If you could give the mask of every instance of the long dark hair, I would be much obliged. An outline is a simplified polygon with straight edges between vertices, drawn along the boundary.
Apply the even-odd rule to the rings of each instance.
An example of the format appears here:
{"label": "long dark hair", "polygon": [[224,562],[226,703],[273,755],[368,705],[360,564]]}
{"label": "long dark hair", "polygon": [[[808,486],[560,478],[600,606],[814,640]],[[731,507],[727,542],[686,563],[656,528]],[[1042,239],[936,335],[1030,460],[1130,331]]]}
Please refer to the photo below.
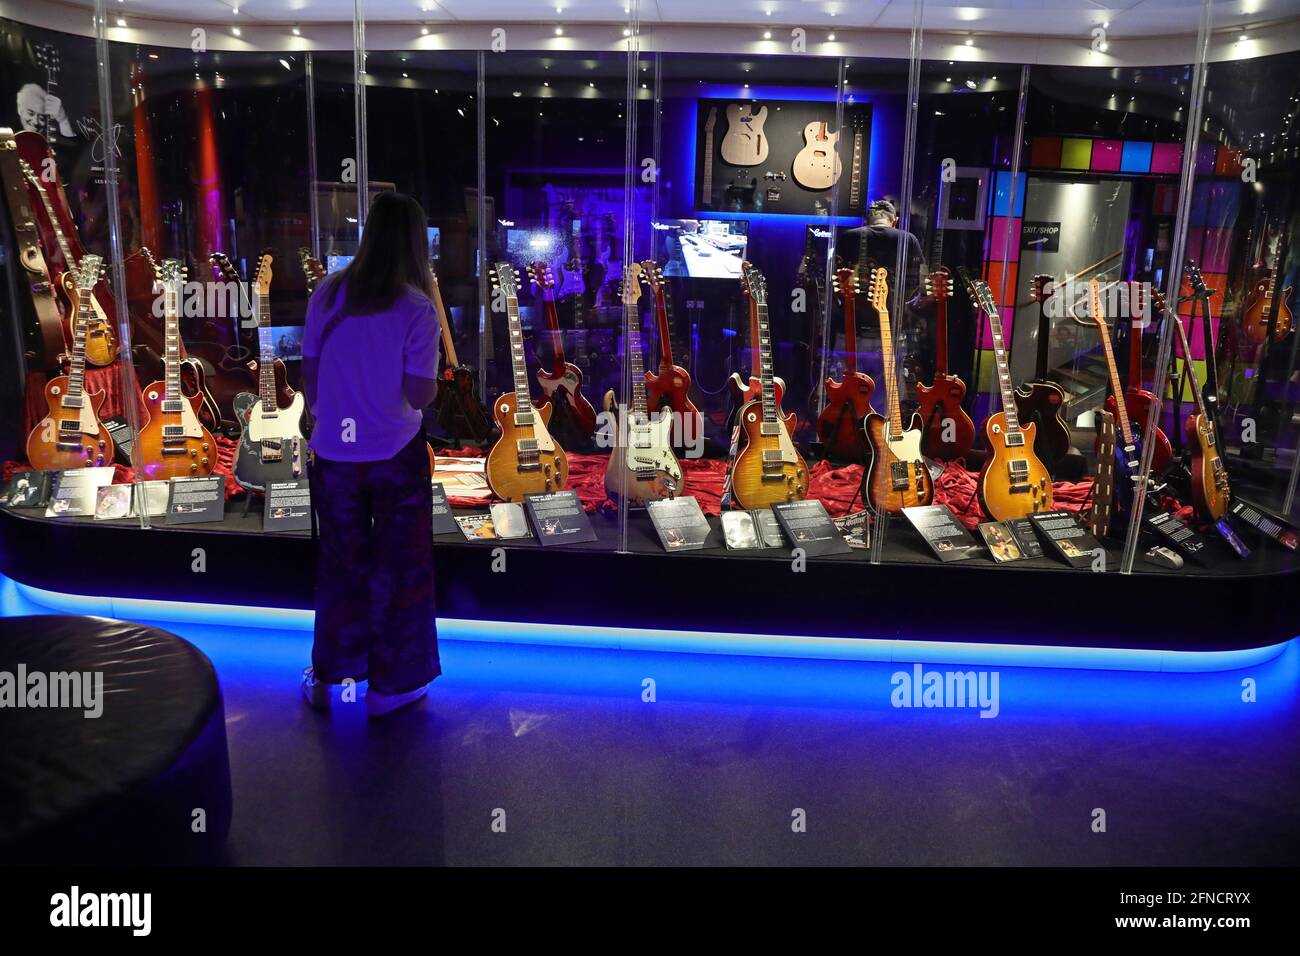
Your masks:
{"label": "long dark hair", "polygon": [[338,274],[331,287],[331,301],[338,306],[338,289],[344,288],[342,308],[350,314],[370,314],[387,308],[409,288],[428,296],[432,296],[432,276],[429,262],[426,214],[420,204],[411,196],[395,192],[385,192],[377,196],[371,206],[357,253],[350,264]]}

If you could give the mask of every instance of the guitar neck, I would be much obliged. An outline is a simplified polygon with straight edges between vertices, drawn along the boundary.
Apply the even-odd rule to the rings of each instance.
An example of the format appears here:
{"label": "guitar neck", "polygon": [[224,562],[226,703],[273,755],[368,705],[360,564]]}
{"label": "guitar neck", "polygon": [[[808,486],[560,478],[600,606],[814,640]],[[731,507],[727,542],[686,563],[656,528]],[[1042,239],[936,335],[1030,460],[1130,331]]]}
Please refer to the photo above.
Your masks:
{"label": "guitar neck", "polygon": [[1130,362],[1128,379],[1129,388],[1137,390],[1142,388],[1144,379],[1143,371],[1142,327],[1138,318],[1131,318],[1129,328],[1130,350]]}
{"label": "guitar neck", "polygon": [[64,260],[67,270],[71,272],[75,281],[77,273],[78,262],[71,250],[70,245],[64,233],[52,202],[43,184],[36,178],[29,175],[29,179],[39,195]]}
{"label": "guitar neck", "polygon": [[1050,338],[1051,322],[1044,299],[1040,296],[1038,304],[1039,312],[1036,366],[1036,380],[1042,382],[1047,381],[1050,349]]}
{"label": "guitar neck", "polygon": [[438,316],[445,358],[448,365],[452,368],[459,367],[459,362],[455,348],[450,321],[450,317],[443,303],[440,290],[440,285],[436,279],[433,283],[433,300]]}
{"label": "guitar neck", "polygon": [[165,398],[169,400],[177,400],[181,398],[180,372],[181,352],[179,325],[179,291],[176,285],[169,283],[164,290],[164,327],[165,333],[164,366]]}
{"label": "guitar neck", "polygon": [[518,301],[516,296],[510,295],[505,298],[512,357],[512,367],[517,409],[519,413],[531,411],[532,407],[530,398]]}
{"label": "guitar neck", "polygon": [[985,310],[989,320],[994,348],[996,366],[1007,435],[1017,434],[1020,430],[1013,386],[1000,316],[991,299],[985,305]]}
{"label": "guitar neck", "polygon": [[890,434],[895,437],[903,434],[903,424],[893,346],[889,314],[887,309],[882,305],[876,308],[879,314],[882,346],[882,359],[887,400]]}
{"label": "guitar neck", "polygon": [[552,363],[555,374],[560,374],[566,363],[566,359],[564,351],[556,306],[554,300],[547,297],[544,301],[544,309],[548,326],[552,340],[553,359]]}
{"label": "guitar neck", "polygon": [[948,368],[947,313],[947,299],[938,299],[935,303],[936,325],[936,353],[935,368],[936,376],[947,374]]}
{"label": "guitar neck", "polygon": [[757,356],[762,395],[763,415],[765,422],[777,422],[777,415],[773,379],[768,310],[767,305],[763,303],[753,303],[752,314],[758,352]]}
{"label": "guitar neck", "polygon": [[661,287],[656,290],[655,297],[655,304],[660,344],[661,366],[668,367],[674,365],[671,340],[671,326],[670,311],[671,307],[666,290]]}
{"label": "guitar neck", "polygon": [[93,316],[93,311],[89,303],[89,295],[83,295],[79,297],[79,303],[73,326],[73,343],[69,361],[68,381],[65,394],[68,399],[75,400],[64,403],[80,407],[83,390],[87,330],[89,321]]}
{"label": "guitar neck", "polygon": [[648,415],[648,400],[644,374],[638,312],[634,302],[628,302],[624,305],[627,335],[627,344],[631,373],[632,404],[631,411],[642,422]]}
{"label": "guitar neck", "polygon": [[269,295],[259,291],[254,298],[258,312],[259,361],[259,395],[264,411],[274,410],[277,406],[274,367],[275,356],[271,328]]}
{"label": "guitar neck", "polygon": [[1109,329],[1105,322],[1098,316],[1095,320],[1098,326],[1112,391],[1115,398],[1116,412],[1121,434],[1126,446],[1132,446],[1134,442],[1132,430],[1125,405],[1124,394],[1121,384],[1113,351]]}
{"label": "guitar neck", "polygon": [[857,373],[856,315],[855,300],[852,296],[844,298],[845,344],[845,365],[846,377]]}
{"label": "guitar neck", "polygon": [[852,209],[859,205],[861,192],[861,162],[862,134],[861,130],[855,130],[852,163],[852,173],[850,183],[850,194],[849,204]]}
{"label": "guitar neck", "polygon": [[712,201],[713,167],[714,137],[713,127],[706,128],[705,137],[702,195],[702,205],[710,205]]}

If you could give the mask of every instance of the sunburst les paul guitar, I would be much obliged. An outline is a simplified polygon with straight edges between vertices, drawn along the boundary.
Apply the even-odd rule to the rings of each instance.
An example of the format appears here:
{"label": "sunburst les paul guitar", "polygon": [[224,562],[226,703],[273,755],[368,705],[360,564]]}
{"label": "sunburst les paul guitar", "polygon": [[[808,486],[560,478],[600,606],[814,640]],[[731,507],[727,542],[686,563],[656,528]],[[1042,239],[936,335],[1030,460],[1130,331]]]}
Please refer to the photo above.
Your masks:
{"label": "sunburst les paul guitar", "polygon": [[208,475],[212,473],[216,460],[216,446],[212,435],[199,421],[199,409],[203,400],[202,395],[185,396],[181,386],[181,343],[179,327],[179,303],[184,277],[183,267],[178,260],[165,259],[159,269],[164,299],[164,379],[148,385],[142,392],[148,421],[141,430],[138,441],[139,456],[144,476],[152,480]]}
{"label": "sunburst les paul guitar", "polygon": [[1020,518],[1052,509],[1053,493],[1050,473],[1034,452],[1035,424],[1020,422],[999,312],[987,284],[962,270],[963,279],[977,308],[987,316],[991,331],[1002,410],[989,415],[985,422],[984,433],[988,456],[980,475],[978,487],[981,503],[986,513],[998,521]]}
{"label": "sunburst les paul guitar", "polygon": [[736,500],[744,509],[763,508],[778,503],[805,499],[808,492],[808,470],[792,439],[793,414],[785,415],[781,407],[777,381],[773,373],[766,285],[763,274],[748,262],[742,262],[742,277],[749,300],[756,349],[758,396],[742,406],[739,412],[739,425],[745,441],[732,469],[732,488]]}
{"label": "sunburst les paul guitar", "polygon": [[836,271],[836,284],[842,300],[845,326],[844,376],[840,381],[829,376],[825,381],[825,404],[817,419],[816,430],[828,457],[844,461],[866,464],[866,451],[861,426],[865,416],[871,412],[871,399],[876,385],[869,375],[857,369],[856,314],[857,273],[854,269],[847,268]]}
{"label": "sunburst les paul guitar", "polygon": [[493,406],[494,417],[500,430],[500,435],[489,452],[486,462],[486,476],[491,490],[504,501],[519,501],[525,494],[557,491],[567,486],[568,460],[565,452],[553,438],[547,428],[553,407],[534,408],[530,395],[518,298],[518,276],[509,263],[497,263],[493,271],[493,284],[502,296],[506,307],[512,362],[514,390],[498,397]]}
{"label": "sunburst les paul guitar", "polygon": [[613,389],[607,392],[604,399],[605,410],[617,421],[616,441],[605,471],[605,489],[610,497],[636,507],[644,507],[649,501],[674,497],[681,488],[682,470],[671,446],[673,423],[671,411],[661,411],[651,416],[645,377],[643,371],[638,307],[642,266],[634,262],[625,269],[622,293],[625,321],[626,346],[631,368],[631,406],[625,410],[620,409]]}
{"label": "sunburst les paul guitar", "polygon": [[888,414],[871,413],[866,417],[863,426],[869,450],[869,462],[864,478],[867,499],[878,512],[899,513],[903,508],[930,504],[934,496],[933,484],[921,448],[923,434],[920,417],[914,414],[905,427],[900,400],[900,391],[888,307],[888,282],[886,269],[877,266],[870,274],[869,298],[880,319],[883,370]]}
{"label": "sunburst les paul guitar", "polygon": [[73,341],[67,374],[50,380],[44,390],[49,413],[34,428],[27,441],[27,457],[34,469],[59,470],[111,464],[114,451],[113,441],[98,417],[106,396],[103,391],[87,394],[84,389],[84,377],[87,330],[93,319],[91,291],[99,280],[102,270],[102,258],[89,254],[83,257],[78,274],[78,310],[73,320]]}

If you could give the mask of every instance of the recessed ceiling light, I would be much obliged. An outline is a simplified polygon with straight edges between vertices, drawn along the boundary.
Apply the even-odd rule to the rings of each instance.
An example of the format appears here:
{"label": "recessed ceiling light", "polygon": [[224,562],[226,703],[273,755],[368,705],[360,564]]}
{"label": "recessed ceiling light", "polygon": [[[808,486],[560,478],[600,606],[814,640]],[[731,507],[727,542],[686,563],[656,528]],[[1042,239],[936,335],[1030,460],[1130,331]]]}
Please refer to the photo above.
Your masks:
{"label": "recessed ceiling light", "polygon": [[281,58],[280,57],[279,62],[286,71],[290,71],[293,69],[286,59]]}
{"label": "recessed ceiling light", "polygon": [[428,35],[430,29],[426,26],[421,28],[421,34],[424,35]]}
{"label": "recessed ceiling light", "polygon": [[625,38],[631,35],[631,28],[624,28],[622,34]]}
{"label": "recessed ceiling light", "polygon": [[402,73],[401,76],[405,79],[409,78],[409,74],[407,73]]}
{"label": "recessed ceiling light", "polygon": [[116,19],[116,25],[119,27],[126,27],[127,23],[125,19],[120,17]]}
{"label": "recessed ceiling light", "polygon": [[964,42],[966,46],[972,46],[974,42],[973,38],[967,37]]}
{"label": "recessed ceiling light", "polygon": [[829,42],[833,42],[836,40],[836,36],[834,33],[830,33],[827,38]]}
{"label": "recessed ceiling light", "polygon": [[296,25],[292,27],[292,31],[293,35],[297,36],[301,36],[301,32],[300,28]]}
{"label": "recessed ceiling light", "polygon": [[512,92],[512,96],[517,98],[522,96],[522,92],[517,90]]}
{"label": "recessed ceiling light", "polygon": [[1244,33],[1239,36],[1239,42],[1245,42],[1249,39],[1247,34]]}
{"label": "recessed ceiling light", "polygon": [[770,30],[764,32],[763,37],[765,40],[769,40],[772,38],[772,34]]}
{"label": "recessed ceiling light", "polygon": [[1104,29],[1108,29],[1111,23],[1107,20],[1102,22],[1102,28]]}
{"label": "recessed ceiling light", "polygon": [[589,87],[591,88],[595,88],[595,86],[594,82],[589,82]]}
{"label": "recessed ceiling light", "polygon": [[563,29],[560,27],[556,27],[554,31],[556,36],[563,36]]}
{"label": "recessed ceiling light", "polygon": [[232,32],[234,36],[241,36],[241,31],[239,27],[233,27]]}

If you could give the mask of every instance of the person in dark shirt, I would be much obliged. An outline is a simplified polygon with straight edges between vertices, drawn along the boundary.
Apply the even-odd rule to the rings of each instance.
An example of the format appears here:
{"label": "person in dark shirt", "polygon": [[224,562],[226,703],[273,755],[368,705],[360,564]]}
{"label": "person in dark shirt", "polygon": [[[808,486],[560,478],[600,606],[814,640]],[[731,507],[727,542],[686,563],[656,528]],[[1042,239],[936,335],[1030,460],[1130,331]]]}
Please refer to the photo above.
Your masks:
{"label": "person in dark shirt", "polygon": [[925,264],[920,243],[913,233],[901,231],[897,226],[899,217],[893,203],[885,199],[877,199],[868,206],[865,226],[849,230],[848,234],[856,238],[856,243],[851,241],[847,244],[850,252],[856,254],[852,262],[859,263],[869,260],[887,269],[893,282],[899,266],[899,243],[905,244],[906,251],[904,287],[909,297],[919,288],[925,269]]}

